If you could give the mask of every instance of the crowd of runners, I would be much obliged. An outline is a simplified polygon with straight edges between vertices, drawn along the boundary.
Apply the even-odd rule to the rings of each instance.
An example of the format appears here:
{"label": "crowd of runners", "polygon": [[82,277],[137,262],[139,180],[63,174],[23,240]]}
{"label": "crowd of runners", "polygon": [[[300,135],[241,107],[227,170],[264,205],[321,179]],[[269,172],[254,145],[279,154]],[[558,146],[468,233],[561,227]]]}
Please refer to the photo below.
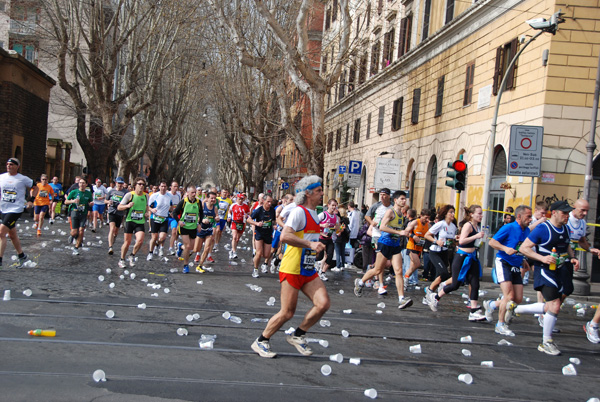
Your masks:
{"label": "crowd of runners", "polygon": [[[119,267],[134,266],[146,242],[146,230],[150,232],[146,260],[177,254],[183,274],[213,272],[214,255],[223,242],[223,231],[231,234],[231,242],[223,245],[229,252],[229,261],[237,260],[239,242],[245,231],[251,231],[253,255],[251,276],[278,275],[281,288],[281,308],[250,347],[262,357],[275,357],[268,341],[295,313],[299,292],[303,293],[314,303],[294,333],[287,336],[287,341],[303,355],[313,354],[305,334],[329,310],[330,302],[325,284],[329,271],[339,271],[351,266],[344,260],[347,248],[362,255],[362,274],[354,280],[354,294],[360,298],[368,287],[382,295],[395,283],[399,310],[410,308],[414,301],[404,293],[420,279],[427,283],[423,302],[435,313],[446,296],[464,285],[468,286],[468,321],[493,321],[495,310],[499,313],[494,331],[503,336],[516,335],[508,326],[515,314],[537,314],[543,335],[538,350],[551,355],[561,354],[552,337],[558,332],[556,325],[561,305],[573,291],[573,274],[579,267],[576,250],[600,256],[600,250],[591,246],[586,237],[588,202],[580,198],[571,206],[568,202],[538,203],[534,207],[519,205],[492,237],[482,227],[483,209],[477,204],[465,209],[461,223],[456,221],[457,212],[452,205],[444,205],[434,210],[416,210],[410,207],[405,193],[384,188],[379,191],[379,201],[361,212],[352,201],[342,208],[334,198],[324,204],[322,180],[316,176],[307,176],[296,183],[295,192],[277,201],[269,194],[260,194],[254,203],[242,192],[231,193],[226,189],[205,189],[191,185],[182,188],[176,181],[150,186],[141,176],[127,184],[121,176],[107,186],[98,179],[92,183],[80,175],[67,190],[54,178],[42,174],[37,182],[19,173],[20,161],[11,157],[7,162],[7,172],[0,175],[0,267],[10,238],[20,267],[29,259],[20,244],[16,223],[26,209],[33,211],[36,235],[43,239],[46,219],[51,226],[59,214],[65,214],[70,226],[68,242],[73,245],[73,256],[80,254],[86,230],[98,233],[107,225],[108,255],[114,255],[115,241],[122,229],[123,239],[116,262]],[[491,274],[503,294],[498,300],[478,300],[482,270],[478,252],[484,242],[497,251]],[[599,343],[600,309],[584,326],[589,342]],[[523,287],[532,274],[537,303],[523,305]]]}

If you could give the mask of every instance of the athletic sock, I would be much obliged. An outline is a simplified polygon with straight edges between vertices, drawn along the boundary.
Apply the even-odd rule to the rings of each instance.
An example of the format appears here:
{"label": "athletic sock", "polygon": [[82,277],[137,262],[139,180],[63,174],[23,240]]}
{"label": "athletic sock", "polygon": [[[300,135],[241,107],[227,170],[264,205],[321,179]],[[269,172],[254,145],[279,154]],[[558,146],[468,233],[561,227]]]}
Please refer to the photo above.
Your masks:
{"label": "athletic sock", "polygon": [[489,305],[489,309],[493,311],[497,308],[496,306],[496,302],[497,301],[493,300],[491,301],[490,301]]}
{"label": "athletic sock", "polygon": [[543,339],[544,343],[545,342],[551,339],[552,339],[552,333],[555,326],[557,320],[557,316],[554,313],[548,312],[544,315]]}
{"label": "athletic sock", "polygon": [[515,308],[514,312],[518,314],[544,314],[544,307],[545,303],[532,303],[534,304],[523,305],[519,305]]}
{"label": "athletic sock", "polygon": [[258,339],[258,342],[268,341],[267,342],[271,339],[270,338],[266,338],[261,334]]}
{"label": "athletic sock", "polygon": [[360,278],[358,283],[360,287],[361,285],[361,287],[364,286],[364,281],[363,283],[362,278],[361,280]]}
{"label": "athletic sock", "polygon": [[25,253],[23,252],[19,254],[18,253],[18,258],[22,258],[21,259],[25,257]]}
{"label": "athletic sock", "polygon": [[302,330],[301,328],[297,328],[294,333],[294,336],[300,337],[306,334],[306,331]]}

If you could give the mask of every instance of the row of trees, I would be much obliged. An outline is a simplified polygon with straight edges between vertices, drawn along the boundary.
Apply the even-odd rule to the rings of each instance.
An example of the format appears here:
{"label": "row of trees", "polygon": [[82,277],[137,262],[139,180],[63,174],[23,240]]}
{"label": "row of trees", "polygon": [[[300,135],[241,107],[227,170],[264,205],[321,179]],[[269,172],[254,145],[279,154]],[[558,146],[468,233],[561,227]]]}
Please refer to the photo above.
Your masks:
{"label": "row of trees", "polygon": [[[120,175],[131,176],[137,174],[140,158],[145,155],[151,160],[150,182],[163,179],[197,183],[205,182],[207,172],[219,173],[213,179],[230,188],[239,183],[246,187],[260,188],[265,177],[276,165],[276,145],[286,138],[293,140],[310,172],[322,175],[324,147],[324,100],[327,92],[340,76],[343,62],[348,53],[350,19],[347,0],[340,0],[341,39],[337,59],[325,77],[318,73],[319,53],[312,53],[308,46],[308,21],[314,17],[315,0],[304,0],[300,2],[211,0],[207,3],[170,0],[143,2],[127,0],[100,1],[86,0],[42,0],[45,11],[47,63],[53,63],[67,114],[75,120],[76,137],[86,157],[89,170],[94,176],[107,177],[110,167],[116,164]],[[296,87],[310,99],[313,133],[307,142],[293,123],[291,95]]]}

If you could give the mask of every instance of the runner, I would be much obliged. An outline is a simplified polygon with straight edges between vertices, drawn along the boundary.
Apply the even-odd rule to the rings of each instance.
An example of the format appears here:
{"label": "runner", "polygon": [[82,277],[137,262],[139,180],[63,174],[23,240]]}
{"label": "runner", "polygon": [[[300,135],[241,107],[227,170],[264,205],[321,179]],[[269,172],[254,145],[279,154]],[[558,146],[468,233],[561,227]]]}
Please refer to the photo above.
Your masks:
{"label": "runner", "polygon": [[375,266],[364,274],[362,278],[355,279],[354,292],[355,296],[362,296],[362,292],[366,281],[381,274],[390,261],[394,270],[399,303],[398,309],[404,309],[409,307],[414,303],[411,299],[404,296],[404,288],[402,270],[402,262],[400,242],[402,236],[406,236],[406,231],[402,229],[404,222],[404,218],[402,215],[402,209],[406,201],[406,194],[402,191],[397,191],[392,194],[393,207],[386,211],[379,225],[382,233],[378,241]]}
{"label": "runner", "polygon": [[107,253],[112,256],[114,252],[113,248],[114,242],[118,234],[125,212],[118,209],[118,206],[125,195],[124,183],[125,184],[123,177],[117,177],[115,187],[109,191],[107,198],[105,202],[109,205],[107,210],[109,226],[108,242],[109,248]]}
{"label": "runner", "polygon": [[[206,260],[211,263],[215,262],[209,254],[212,249],[214,238],[214,234],[213,230],[217,223],[218,213],[216,206],[217,198],[216,192],[207,192],[207,196],[205,200],[202,204],[203,214],[200,220],[201,224],[201,228],[196,237],[193,251],[197,253],[194,262],[199,263],[196,268],[196,271],[203,274],[205,271],[212,272],[212,268],[203,265]],[[202,253],[200,251],[204,245]]]}
{"label": "runner", "polygon": [[[169,216],[169,227],[171,231],[171,235],[170,240],[168,254],[171,255],[175,255],[176,252],[175,245],[178,235],[179,227],[179,223],[178,219],[173,217],[174,216]],[[173,205],[177,205],[182,201],[182,197],[179,191],[179,186],[178,182],[174,181],[171,183],[170,193]]]}
{"label": "runner", "polygon": [[520,246],[530,233],[529,226],[532,214],[531,208],[525,205],[519,205],[515,211],[516,221],[502,226],[489,242],[490,246],[498,251],[495,261],[492,275],[501,288],[504,297],[499,301],[495,300],[488,300],[483,302],[486,319],[491,322],[493,318],[493,311],[498,308],[498,322],[495,328],[495,332],[501,335],[514,336],[514,332],[509,329],[505,319],[507,305],[512,302],[520,304],[523,298],[523,283],[520,269],[523,262],[523,255],[519,253]]}
{"label": "runner", "polygon": [[[250,213],[251,215],[254,211],[254,210],[263,205],[264,198],[264,194],[260,193],[257,201],[253,203],[250,207]],[[253,258],[256,254],[256,249],[255,232],[256,228],[255,227],[251,225],[252,235],[252,252]]]}
{"label": "runner", "polygon": [[335,199],[330,199],[327,204],[327,210],[319,214],[321,231],[319,241],[325,245],[325,250],[317,255],[317,260],[320,265],[318,272],[322,281],[327,281],[328,279],[325,273],[329,267],[333,267],[335,263],[333,257],[335,246],[331,236],[340,229],[340,220],[336,212],[338,203]]}
{"label": "runner", "polygon": [[276,216],[274,208],[272,208],[273,198],[270,195],[264,196],[262,206],[257,207],[246,221],[255,228],[254,238],[254,242],[256,246],[256,252],[253,261],[254,267],[252,277],[259,278],[258,267],[260,263],[264,258],[264,262],[261,266],[262,273],[267,273],[268,269],[268,265],[271,257],[271,248],[273,232],[273,225],[276,220]]}
{"label": "runner", "polygon": [[[538,346],[538,350],[551,355],[560,355],[561,353],[552,339],[553,330],[556,323],[562,299],[572,293],[573,289],[572,279],[573,269],[579,269],[579,262],[575,257],[570,245],[567,225],[569,214],[573,209],[566,201],[557,201],[550,206],[551,218],[537,226],[522,244],[519,250],[523,255],[535,261],[536,269],[534,279],[534,289],[541,291],[546,302],[520,306],[513,302],[509,302],[507,306],[506,322],[510,323],[513,313],[543,314],[543,342]],[[557,256],[552,256],[554,249]]]}
{"label": "runner", "polygon": [[[380,235],[381,237],[381,232],[378,227],[387,210],[392,208],[391,200],[390,198],[391,192],[389,188],[382,188],[380,191],[379,201],[371,206],[368,210],[365,216],[365,220],[369,223],[370,226],[367,232],[367,235],[371,236],[371,244],[365,244],[363,247],[363,258],[366,262],[373,254],[377,253],[377,246]],[[380,295],[388,293],[385,287],[383,279],[383,270],[378,276],[378,291]],[[365,248],[369,248],[372,250],[366,250],[365,254]]]}
{"label": "runner", "polygon": [[52,187],[48,183],[48,178],[46,174],[42,174],[40,178],[42,183],[36,183],[37,191],[37,195],[36,195],[33,203],[34,207],[34,219],[35,223],[34,227],[37,228],[37,236],[41,236],[41,231],[43,227],[44,217],[48,212],[51,201],[54,197],[54,191]]}
{"label": "runner", "polygon": [[203,220],[203,212],[200,206],[200,201],[196,197],[196,187],[192,185],[188,185],[186,195],[177,205],[171,215],[173,219],[177,220],[178,224],[178,230],[182,243],[182,257],[184,262],[184,266],[182,272],[185,274],[189,273],[189,262],[190,252],[192,248],[192,243],[196,238],[197,232],[201,230],[200,222]]}
{"label": "runner", "polygon": [[105,186],[104,186],[99,178],[97,178],[95,184],[92,189],[93,193],[94,200],[94,204],[92,210],[92,223],[93,225],[92,232],[96,234],[97,226],[97,222],[99,218],[101,222],[101,227],[104,223],[104,213],[106,205],[105,201],[108,193]]}
{"label": "runner", "polygon": [[143,178],[138,177],[134,180],[135,190],[131,192],[127,192],[124,196],[121,202],[117,207],[119,211],[127,211],[124,226],[124,242],[121,248],[120,260],[118,264],[119,268],[125,268],[126,264],[125,259],[135,233],[136,240],[132,252],[129,256],[128,260],[131,267],[135,266],[135,256],[143,244],[145,236],[145,217],[148,216],[149,209],[148,204],[148,197],[144,191],[146,183]]}
{"label": "runner", "polygon": [[50,184],[54,192],[54,196],[51,203],[50,210],[50,219],[49,221],[51,225],[54,223],[56,212],[56,206],[64,196],[63,189],[62,185],[58,182],[59,178],[55,176]]}
{"label": "runner", "polygon": [[429,230],[429,219],[430,211],[426,209],[422,209],[419,219],[415,219],[409,223],[406,229],[408,236],[407,248],[410,261],[409,271],[405,273],[404,277],[405,283],[409,279],[411,275],[421,267],[421,256],[423,251],[423,247],[426,241],[424,237],[425,233]]}
{"label": "runner", "polygon": [[229,191],[225,189],[221,189],[221,196],[217,197],[218,215],[219,220],[217,224],[214,229],[214,244],[213,251],[216,252],[218,251],[218,246],[224,229],[228,221],[228,213],[229,209],[233,203],[232,199],[229,196]]}
{"label": "runner", "polygon": [[69,240],[70,245],[75,238],[76,240],[76,245],[73,252],[73,255],[79,255],[81,246],[83,241],[84,233],[87,222],[88,213],[93,204],[93,194],[87,189],[88,185],[86,178],[81,178],[79,181],[79,188],[72,191],[68,194],[65,204],[70,205],[70,226],[71,230]]}
{"label": "runner", "polygon": [[323,315],[330,308],[330,300],[323,282],[319,279],[315,269],[315,255],[324,249],[324,245],[318,241],[320,229],[318,222],[318,216],[315,209],[322,202],[323,190],[320,177],[314,176],[309,176],[300,180],[296,185],[296,201],[299,206],[291,212],[285,224],[280,240],[288,245],[282,261],[279,274],[279,278],[281,285],[281,310],[271,318],[263,332],[254,342],[251,347],[259,356],[269,358],[275,357],[277,353],[271,351],[270,344],[270,338],[288,321],[294,316],[300,290],[304,293],[313,304],[293,334],[286,337],[287,342],[295,347],[303,355],[307,356],[313,353],[306,340],[306,333]]}
{"label": "runner", "polygon": [[[466,218],[459,237],[457,251],[453,259],[451,268],[452,276],[452,282],[447,284],[436,293],[428,293],[428,298],[429,306],[433,311],[437,311],[437,305],[440,299],[447,294],[458,289],[464,281],[469,283],[470,293],[469,299],[471,310],[468,317],[469,321],[481,321],[486,319],[486,316],[481,312],[481,308],[477,305],[482,269],[477,254],[481,239],[485,236],[485,232],[481,229],[480,225],[483,215],[483,211],[480,205],[472,205],[465,210]],[[442,240],[438,240],[440,246]]]}
{"label": "runner", "polygon": [[239,241],[245,229],[245,223],[249,214],[250,210],[248,205],[244,203],[245,198],[246,198],[245,194],[241,193],[236,197],[236,203],[232,205],[230,209],[230,213],[232,221],[232,238],[231,249],[229,255],[229,259],[237,259],[238,257],[236,252]]}
{"label": "runner", "polygon": [[277,226],[276,224],[276,229],[273,233],[273,239],[271,245],[273,257],[270,266],[270,273],[274,274],[280,262],[280,251],[282,244],[280,241],[281,230],[283,229],[284,224],[284,220],[280,216],[285,207],[293,202],[294,197],[290,194],[286,194],[282,199],[282,203],[275,208],[276,218]]}
{"label": "runner", "polygon": [[[20,162],[17,158],[9,158],[6,163],[7,167],[7,172],[0,175],[0,189],[1,193],[0,204],[0,268],[2,265],[2,260],[7,244],[7,237],[9,237],[18,255],[18,268],[22,267],[28,258],[21,246],[16,227],[16,223],[23,212],[26,202],[27,188],[33,188],[34,194],[31,196],[37,196],[37,187],[33,187],[33,179],[18,173]],[[28,201],[26,206],[31,207],[32,203]]]}
{"label": "runner", "polygon": [[166,239],[169,226],[168,217],[172,208],[172,199],[170,193],[167,192],[167,184],[165,181],[161,181],[159,187],[159,191],[151,195],[149,201],[150,211],[152,214],[150,218],[151,234],[151,239],[149,247],[149,252],[147,257],[147,261],[152,260],[153,255],[156,251],[156,244],[160,247],[158,253],[159,257],[164,256],[163,245]]}
{"label": "runner", "polygon": [[[279,228],[280,227],[283,229],[291,211],[298,205],[295,202],[295,197],[292,195],[290,200],[288,204],[283,207],[276,215],[276,219]],[[279,266],[284,254],[286,246],[284,243],[279,240],[279,251],[273,253],[274,257],[271,264],[271,273],[278,271]],[[282,233],[280,231],[279,238]]]}

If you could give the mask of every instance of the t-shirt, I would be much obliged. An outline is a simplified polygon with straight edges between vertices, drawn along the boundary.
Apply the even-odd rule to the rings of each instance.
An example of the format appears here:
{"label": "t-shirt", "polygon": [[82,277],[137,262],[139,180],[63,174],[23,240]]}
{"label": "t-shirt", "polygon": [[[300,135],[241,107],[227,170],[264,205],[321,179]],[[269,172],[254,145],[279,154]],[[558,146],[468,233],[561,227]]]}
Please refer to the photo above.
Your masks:
{"label": "t-shirt", "polygon": [[54,194],[54,200],[58,200],[60,196],[63,191],[63,188],[61,184],[59,183],[55,184],[53,183],[49,183],[49,185],[53,188]]}
{"label": "t-shirt", "polygon": [[220,197],[217,197],[217,201],[218,215],[220,220],[226,219],[228,210],[232,204],[233,202],[230,197],[225,199]]}
{"label": "t-shirt", "polygon": [[295,202],[291,202],[291,203],[285,206],[280,213],[280,217],[284,222],[285,223],[292,210],[294,210],[294,207],[295,209],[297,205]]}
{"label": "t-shirt", "polygon": [[169,192],[166,192],[164,195],[159,192],[151,194],[148,202],[150,207],[157,209],[157,213],[151,215],[151,219],[153,219],[158,222],[163,222],[165,217],[166,219],[169,215],[169,211],[172,204],[172,198]]}
{"label": "t-shirt", "polygon": [[349,211],[348,215],[349,221],[350,239],[356,239],[357,237],[360,224],[360,213],[357,209],[353,211]]}
{"label": "t-shirt", "polygon": [[181,194],[177,191],[174,195],[172,192],[167,192],[171,195],[172,205],[178,205],[180,202],[182,198]]}
{"label": "t-shirt", "polygon": [[0,212],[5,213],[22,213],[25,207],[26,201],[26,189],[32,187],[34,183],[32,179],[19,173],[13,176],[7,172],[0,175],[0,189],[1,193],[0,204]]}
{"label": "t-shirt", "polygon": [[[517,221],[506,225],[503,225],[493,237],[493,239],[505,246],[517,250],[530,233],[530,229],[527,227],[523,230]],[[514,267],[520,267],[523,259],[523,255],[519,253],[509,255],[502,250],[498,250],[497,257],[505,261]]]}
{"label": "t-shirt", "polygon": [[79,198],[79,203],[70,204],[70,211],[75,211],[79,213],[88,214],[86,213],[91,209],[89,204],[93,202],[93,197],[92,193],[88,190],[81,191],[77,189],[70,192],[66,200],[73,200]]}
{"label": "t-shirt", "polygon": [[117,190],[116,188],[111,190],[108,194],[107,200],[109,200],[108,208],[107,213],[116,215],[121,216],[125,216],[125,211],[120,211],[116,208],[121,202],[127,190]]}
{"label": "t-shirt", "polygon": [[251,218],[256,222],[263,222],[263,227],[256,226],[255,230],[260,232],[262,234],[268,235],[272,233],[273,229],[276,219],[275,213],[275,209],[271,208],[267,211],[261,206],[252,211]]}
{"label": "t-shirt", "polygon": [[51,200],[54,195],[54,191],[52,187],[48,184],[45,185],[41,183],[37,183],[38,192],[36,196],[33,204],[37,206],[45,206],[50,205]]}
{"label": "t-shirt", "polygon": [[97,205],[104,205],[104,201],[108,192],[107,192],[106,188],[102,185],[99,186],[93,185],[93,190],[94,204]]}
{"label": "t-shirt", "polygon": [[569,217],[567,224],[572,249],[574,250],[578,245],[579,239],[586,236],[586,231],[587,227],[585,219],[579,219],[575,217],[571,211]]}
{"label": "t-shirt", "polygon": [[[318,213],[314,210],[306,209],[306,210],[299,206],[292,209],[285,222],[285,227],[289,226],[299,238],[312,242],[318,242],[320,234]],[[310,275],[315,273],[314,265],[316,260],[316,253],[312,250],[288,245],[280,266],[281,273]],[[314,221],[307,226],[307,211]]]}
{"label": "t-shirt", "polygon": [[250,212],[249,206],[246,204],[242,204],[240,205],[236,203],[231,206],[231,212],[232,220],[236,222],[240,222],[244,221],[245,216],[247,216]]}
{"label": "t-shirt", "polygon": [[371,236],[374,243],[381,236],[381,232],[378,227],[387,210],[393,207],[391,203],[386,207],[382,202],[378,202],[370,207],[366,215],[372,219],[376,224],[373,228]]}
{"label": "t-shirt", "polygon": [[334,229],[337,223],[339,223],[339,217],[335,214],[331,214],[327,211],[322,211],[318,216],[320,223],[328,223],[328,227],[321,227],[321,234],[320,239],[327,239],[331,238],[334,232]]}
{"label": "t-shirt", "polygon": [[445,220],[442,220],[433,225],[429,230],[430,233],[433,234],[436,240],[444,239],[444,246],[441,247],[435,243],[430,246],[430,250],[438,252],[444,250],[448,250],[448,245],[452,243],[455,239],[457,233],[457,229],[456,225],[452,221],[449,225]]}

